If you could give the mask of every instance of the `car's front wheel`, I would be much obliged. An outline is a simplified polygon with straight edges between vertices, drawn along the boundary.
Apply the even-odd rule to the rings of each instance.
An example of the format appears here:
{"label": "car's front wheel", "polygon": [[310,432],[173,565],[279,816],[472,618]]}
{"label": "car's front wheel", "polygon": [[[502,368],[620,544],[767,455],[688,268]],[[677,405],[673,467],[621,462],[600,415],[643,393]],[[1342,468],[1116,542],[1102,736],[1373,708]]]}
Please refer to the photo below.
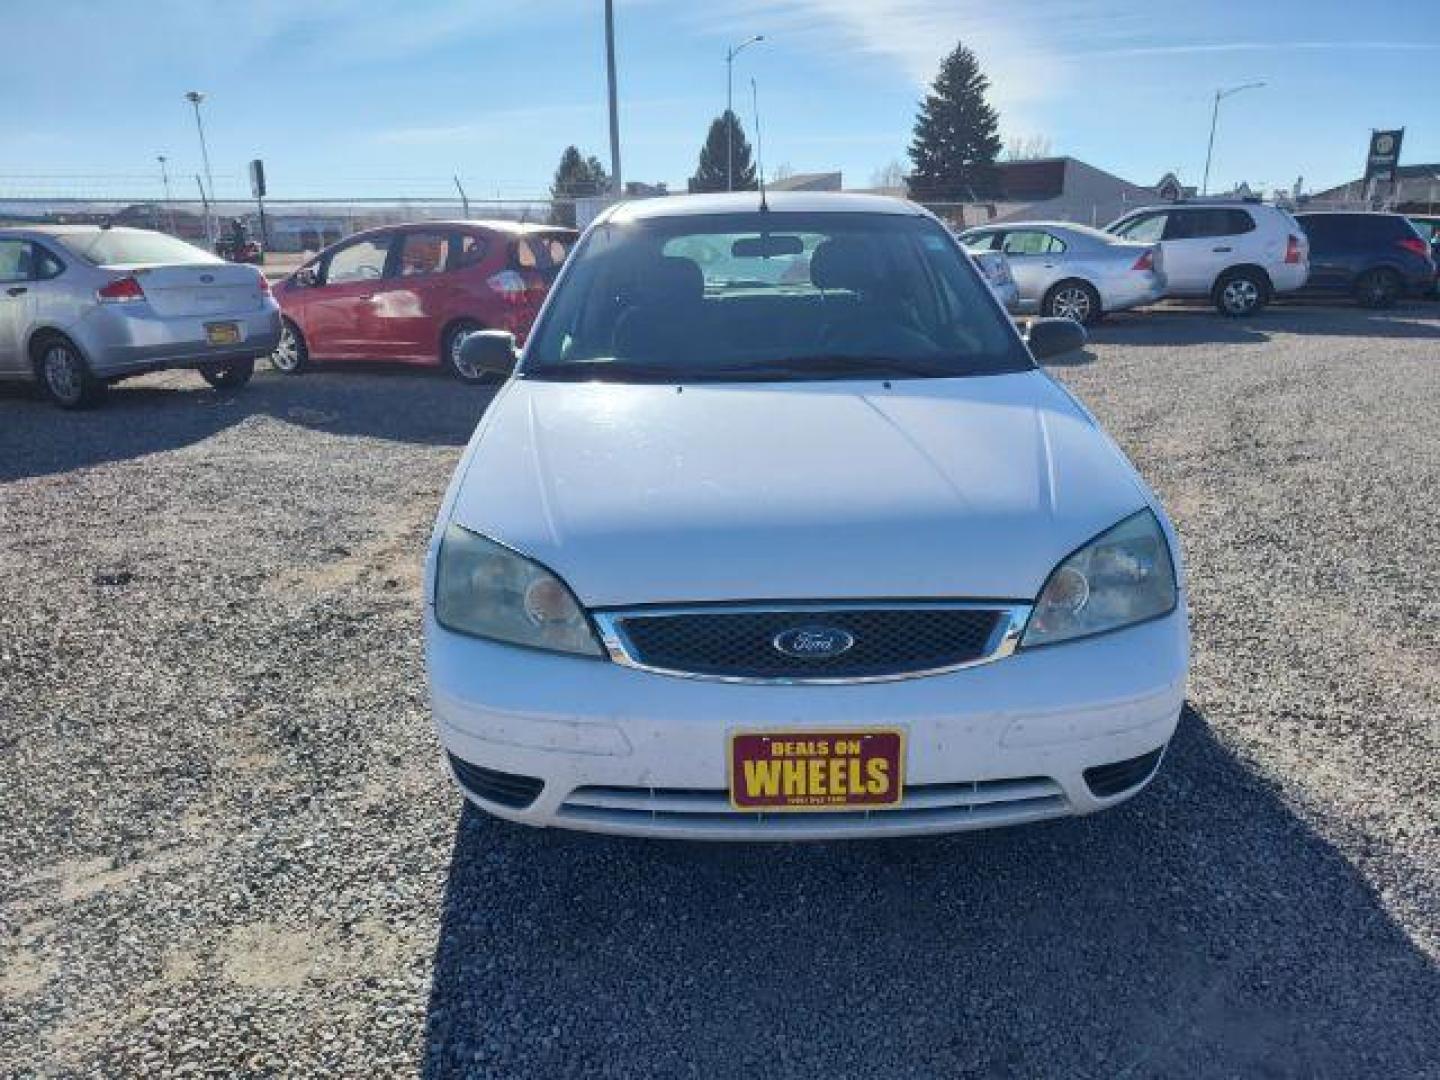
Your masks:
{"label": "car's front wheel", "polygon": [[1067,318],[1086,326],[1092,325],[1102,317],[1102,304],[1098,292],[1087,282],[1074,279],[1060,282],[1047,293],[1042,304],[1042,314],[1047,317]]}
{"label": "car's front wheel", "polygon": [[300,330],[287,319],[283,321],[280,340],[270,356],[270,361],[273,368],[282,374],[293,375],[298,374],[305,369],[309,360],[308,349]]}
{"label": "car's front wheel", "polygon": [[1255,314],[1264,307],[1268,299],[1269,283],[1256,272],[1249,270],[1236,270],[1225,273],[1216,284],[1214,292],[1214,303],[1220,314],[1230,317],[1244,317]]}
{"label": "car's front wheel", "polygon": [[486,373],[481,371],[465,361],[461,353],[461,349],[466,337],[484,328],[477,322],[466,319],[454,324],[447,330],[442,343],[442,361],[453,376],[466,383],[477,384],[487,381],[488,377]]}
{"label": "car's front wheel", "polygon": [[67,339],[57,336],[46,339],[38,346],[35,367],[37,377],[43,389],[52,402],[65,409],[75,410],[95,407],[103,401],[108,390],[108,383],[95,377],[76,347]]}
{"label": "car's front wheel", "polygon": [[1364,272],[1357,280],[1355,288],[1356,301],[1360,306],[1373,309],[1384,309],[1392,307],[1398,299],[1402,290],[1402,284],[1397,274],[1388,269],[1378,268]]}
{"label": "car's front wheel", "polygon": [[235,391],[246,385],[253,377],[255,362],[253,358],[205,365],[199,369],[201,375],[210,386],[221,391]]}

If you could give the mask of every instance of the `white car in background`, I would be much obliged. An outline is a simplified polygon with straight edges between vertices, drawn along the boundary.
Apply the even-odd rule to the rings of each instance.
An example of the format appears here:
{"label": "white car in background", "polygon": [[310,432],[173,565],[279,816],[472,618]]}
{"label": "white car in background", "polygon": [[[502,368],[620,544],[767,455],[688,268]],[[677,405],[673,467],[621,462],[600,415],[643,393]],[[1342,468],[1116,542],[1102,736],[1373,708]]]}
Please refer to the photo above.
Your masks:
{"label": "white car in background", "polygon": [[[1189,658],[1185,595],[1175,536],[1155,496],[1090,414],[1034,361],[1082,344],[1085,332],[1071,320],[1036,320],[1022,339],[943,224],[914,204],[872,196],[740,193],[624,202],[604,212],[567,262],[518,361],[510,334],[483,330],[465,339],[466,362],[510,378],[487,409],[443,501],[427,561],[424,621],[433,716],[455,780],[483,810],[530,825],[701,839],[812,839],[950,832],[1089,813],[1130,798],[1154,775],[1181,713]],[[692,253],[727,252],[709,273]],[[768,262],[793,263],[782,275],[754,273]]]}
{"label": "white car in background", "polygon": [[1140,208],[1107,225],[1106,232],[1130,241],[1161,245],[1169,296],[1209,299],[1224,316],[1241,317],[1260,311],[1275,295],[1301,289],[1309,275],[1309,244],[1304,230],[1287,210],[1255,201],[1207,201],[1174,203]]}
{"label": "white car in background", "polygon": [[99,404],[109,386],[126,377],[163,369],[194,368],[217,390],[235,390],[249,382],[257,358],[269,355],[280,339],[281,317],[268,283],[258,267],[232,264],[174,237],[150,230],[79,225],[0,228],[0,378],[35,380],[55,403],[70,410]]}
{"label": "white car in background", "polygon": [[1088,326],[1105,315],[1154,302],[1165,296],[1167,285],[1160,245],[1133,243],[1082,225],[1051,222],[1016,222],[967,229],[960,238],[976,260],[998,256],[1006,260],[1018,294],[1016,311],[1068,318]]}

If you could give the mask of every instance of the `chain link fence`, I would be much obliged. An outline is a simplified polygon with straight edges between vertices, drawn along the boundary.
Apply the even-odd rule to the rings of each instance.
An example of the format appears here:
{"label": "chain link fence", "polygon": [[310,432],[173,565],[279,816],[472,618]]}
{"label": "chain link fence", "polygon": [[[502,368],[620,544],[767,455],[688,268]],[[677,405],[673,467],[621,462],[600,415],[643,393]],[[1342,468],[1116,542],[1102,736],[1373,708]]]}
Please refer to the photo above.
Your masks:
{"label": "chain link fence", "polygon": [[250,236],[261,240],[267,253],[299,255],[317,251],[356,232],[384,225],[443,220],[499,220],[568,225],[575,223],[577,200],[528,199],[469,200],[433,198],[313,199],[266,199],[262,212],[255,200],[205,202],[198,199],[38,198],[0,198],[0,225],[47,224],[103,224],[144,228],[165,232],[204,247],[211,237],[224,236],[238,218]]}

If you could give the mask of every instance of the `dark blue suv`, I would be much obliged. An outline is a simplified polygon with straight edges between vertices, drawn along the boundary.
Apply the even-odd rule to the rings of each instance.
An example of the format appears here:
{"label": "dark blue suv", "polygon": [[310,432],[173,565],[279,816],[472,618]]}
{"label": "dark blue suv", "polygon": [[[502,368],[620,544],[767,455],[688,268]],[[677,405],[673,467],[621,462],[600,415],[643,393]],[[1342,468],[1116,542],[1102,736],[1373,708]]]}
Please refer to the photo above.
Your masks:
{"label": "dark blue suv", "polygon": [[1310,275],[1300,296],[1349,295],[1362,306],[1384,309],[1403,296],[1426,296],[1434,287],[1437,271],[1428,243],[1402,214],[1366,212],[1313,212],[1294,215],[1308,235],[1310,250]]}

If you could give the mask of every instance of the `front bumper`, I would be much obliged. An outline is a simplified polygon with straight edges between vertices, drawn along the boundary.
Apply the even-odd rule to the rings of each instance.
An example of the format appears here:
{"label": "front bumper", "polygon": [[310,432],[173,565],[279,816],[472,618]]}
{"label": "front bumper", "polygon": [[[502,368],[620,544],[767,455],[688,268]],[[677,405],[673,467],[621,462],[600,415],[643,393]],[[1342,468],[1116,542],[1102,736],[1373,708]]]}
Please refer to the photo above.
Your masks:
{"label": "front bumper", "polygon": [[[441,742],[454,762],[538,782],[538,792],[496,802],[461,784],[468,798],[487,811],[518,822],[602,832],[701,839],[814,839],[942,833],[1094,812],[1124,800],[1143,787],[1154,767],[1116,794],[1097,795],[1085,778],[1086,770],[1139,758],[1168,744],[1184,701],[1189,639],[1182,607],[1163,619],[1089,640],[1017,653],[1005,660],[948,674],[890,683],[829,686],[744,685],[705,682],[648,673],[604,661],[566,657],[494,644],[446,631],[427,610],[427,648],[433,713]],[[897,809],[866,812],[746,813],[731,809],[726,793],[727,734],[734,729],[792,731],[876,727],[902,727],[906,736],[905,798]]]}
{"label": "front bumper", "polygon": [[[207,364],[269,356],[278,344],[281,331],[279,307],[269,299],[261,308],[237,314],[219,313],[205,316],[163,317],[152,312],[146,304],[97,306],[73,332],[96,377],[114,378],[173,368],[191,368]],[[236,323],[240,332],[240,342],[216,347],[206,341],[206,323]]]}

